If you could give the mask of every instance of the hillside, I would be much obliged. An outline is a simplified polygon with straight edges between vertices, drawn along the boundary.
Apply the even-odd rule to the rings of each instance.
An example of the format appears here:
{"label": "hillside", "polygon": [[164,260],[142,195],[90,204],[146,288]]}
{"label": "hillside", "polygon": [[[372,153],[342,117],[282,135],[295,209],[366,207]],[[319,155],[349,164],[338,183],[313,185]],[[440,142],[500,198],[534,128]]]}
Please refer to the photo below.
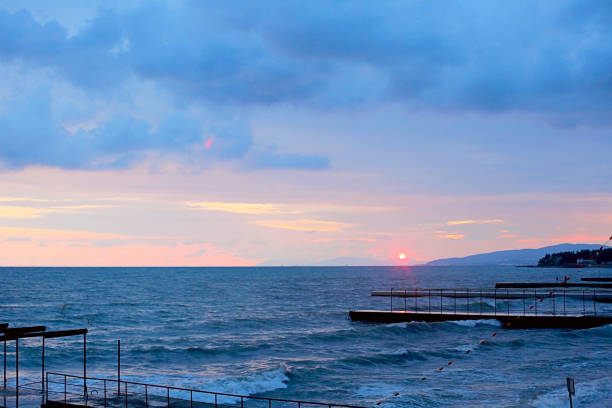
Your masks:
{"label": "hillside", "polygon": [[537,265],[539,260],[548,254],[563,252],[600,249],[600,245],[592,244],[573,244],[565,243],[556,245],[533,249],[504,250],[455,258],[446,258],[432,261],[426,264],[434,266],[457,265]]}
{"label": "hillside", "polygon": [[612,264],[612,248],[601,248],[603,249],[573,251],[555,252],[557,253],[548,254],[540,259],[538,262],[538,266],[543,267],[553,267],[557,266],[564,267],[574,267],[582,265],[605,265]]}

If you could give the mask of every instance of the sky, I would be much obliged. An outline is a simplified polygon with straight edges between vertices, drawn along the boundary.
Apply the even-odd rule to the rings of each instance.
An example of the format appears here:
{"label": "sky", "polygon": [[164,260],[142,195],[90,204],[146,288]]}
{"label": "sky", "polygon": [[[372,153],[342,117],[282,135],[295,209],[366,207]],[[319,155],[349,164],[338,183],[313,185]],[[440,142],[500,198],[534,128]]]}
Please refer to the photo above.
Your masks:
{"label": "sky", "polygon": [[253,265],[308,265],[335,262],[396,265],[505,249],[532,248],[565,242],[602,244],[612,232],[612,5],[605,1],[410,1],[278,0],[239,1],[80,1],[0,0],[0,265],[246,266]]}

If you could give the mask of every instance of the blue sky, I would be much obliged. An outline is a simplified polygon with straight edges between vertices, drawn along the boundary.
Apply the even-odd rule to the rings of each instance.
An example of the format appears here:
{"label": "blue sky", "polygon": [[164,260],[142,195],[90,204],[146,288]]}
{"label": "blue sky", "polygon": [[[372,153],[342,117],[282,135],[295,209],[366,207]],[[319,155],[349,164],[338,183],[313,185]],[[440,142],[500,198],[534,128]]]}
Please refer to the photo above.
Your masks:
{"label": "blue sky", "polygon": [[0,200],[0,240],[5,252],[19,254],[0,261],[5,264],[48,262],[94,264],[108,260],[120,264],[302,264],[342,256],[367,259],[375,263],[396,263],[397,253],[405,252],[409,263],[488,250],[543,245],[563,240],[597,242],[612,229],[612,155],[612,7],[605,1],[509,2],[477,1],[252,1],[237,2],[153,1],[57,2],[0,2]]}

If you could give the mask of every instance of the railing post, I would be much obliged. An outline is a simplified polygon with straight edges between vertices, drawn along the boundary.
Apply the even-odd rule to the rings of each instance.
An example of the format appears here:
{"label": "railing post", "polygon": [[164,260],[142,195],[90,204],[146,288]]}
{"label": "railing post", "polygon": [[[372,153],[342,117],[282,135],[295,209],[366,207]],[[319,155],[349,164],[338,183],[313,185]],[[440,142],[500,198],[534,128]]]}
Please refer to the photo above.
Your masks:
{"label": "railing post", "polygon": [[480,288],[480,314],[482,317],[482,288]]}
{"label": "railing post", "polygon": [[16,387],[15,385],[16,397],[17,397],[16,402],[18,405],[19,384],[19,338],[17,338],[15,342],[15,375]]}
{"label": "railing post", "polygon": [[148,385],[145,384],[145,407],[148,408]]}
{"label": "railing post", "polygon": [[407,293],[405,289],[404,291],[404,310],[406,313],[407,309],[407,298],[406,293]]}
{"label": "railing post", "polygon": [[468,287],[467,290],[467,303],[466,301],[467,309],[467,314],[471,313],[470,312],[470,291]]}
{"label": "railing post", "polygon": [[390,311],[393,312],[393,288],[391,288],[390,297]]}
{"label": "railing post", "polygon": [[64,401],[65,405],[67,401],[67,378],[65,374],[64,376]]}
{"label": "railing post", "polygon": [[597,291],[593,290],[593,306],[594,316],[598,315],[597,314],[596,305],[596,292]]}
{"label": "railing post", "polygon": [[45,371],[45,338],[43,334],[42,339],[42,345],[41,366],[41,382],[42,392],[43,396],[45,392],[45,381],[44,383],[45,375],[44,377]]}
{"label": "railing post", "polygon": [[167,407],[170,408],[170,390],[167,386]]}
{"label": "railing post", "polygon": [[242,395],[241,397],[241,408],[245,407],[244,406],[244,403]]}
{"label": "railing post", "polygon": [[85,405],[87,406],[88,399],[87,384],[87,351],[86,347],[87,341],[87,336],[85,332],[83,335],[83,382]]}
{"label": "railing post", "polygon": [[443,312],[443,289],[440,289],[440,314],[444,313]]}
{"label": "railing post", "polygon": [[121,391],[120,388],[121,377],[120,374],[121,369],[120,358],[120,341],[118,338],[117,343],[117,393],[119,396]]}
{"label": "railing post", "polygon": [[535,313],[536,317],[538,315],[538,311],[537,304],[538,303],[537,298],[537,289],[534,289],[534,303]]}
{"label": "railing post", "polygon": [[126,382],[124,382],[125,386],[124,393],[125,391],[125,407],[127,408],[128,406],[128,391],[127,387],[128,383]]}
{"label": "railing post", "polygon": [[525,316],[526,313],[525,308],[526,292],[524,288],[523,290],[523,294],[522,298],[523,306],[523,315]]}
{"label": "railing post", "polygon": [[494,288],[494,316],[496,316],[497,308],[497,296],[496,294],[497,288]]}
{"label": "railing post", "polygon": [[415,301],[415,310],[418,314],[418,288],[416,288]]}
{"label": "railing post", "polygon": [[215,399],[214,397],[215,401],[215,408],[219,407],[218,406],[217,401],[217,393],[215,393],[214,395]]}
{"label": "railing post", "polygon": [[509,317],[510,313],[510,304],[509,291],[507,288],[506,292],[507,302],[507,314]]}
{"label": "railing post", "polygon": [[190,390],[190,408],[193,408],[193,392],[194,391]]}
{"label": "railing post", "polygon": [[585,302],[585,292],[586,291],[582,290],[582,299],[583,311],[583,315],[586,315]]}
{"label": "railing post", "polygon": [[552,291],[553,308],[553,317],[556,317],[556,303],[555,294],[556,296],[554,289]]}
{"label": "railing post", "polygon": [[48,388],[49,378],[49,374],[47,371],[46,375],[46,379],[45,396],[45,402],[49,401],[48,400],[48,395],[49,391]]}
{"label": "railing post", "polygon": [[104,387],[104,407],[106,408],[107,404],[107,383],[105,378],[103,383]]}
{"label": "railing post", "polygon": [[566,290],[564,287],[563,296],[563,311],[564,317],[566,314]]}
{"label": "railing post", "polygon": [[457,310],[457,291],[455,288],[454,293],[454,313],[456,316]]}

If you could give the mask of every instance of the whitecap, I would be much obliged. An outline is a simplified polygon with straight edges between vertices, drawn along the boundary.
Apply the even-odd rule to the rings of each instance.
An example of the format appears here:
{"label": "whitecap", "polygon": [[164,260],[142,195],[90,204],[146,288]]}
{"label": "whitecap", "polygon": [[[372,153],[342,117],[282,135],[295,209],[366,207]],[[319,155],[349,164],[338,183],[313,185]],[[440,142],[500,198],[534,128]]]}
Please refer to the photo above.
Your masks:
{"label": "whitecap", "polygon": [[465,327],[475,327],[479,325],[488,325],[496,327],[502,327],[503,325],[499,320],[493,319],[478,319],[476,320],[452,320],[447,322],[453,324]]}
{"label": "whitecap", "polygon": [[[215,378],[195,376],[184,377],[157,375],[143,377],[131,377],[125,379],[129,381],[143,382],[174,387],[206,391],[212,393],[218,393],[248,396],[287,387],[290,380],[288,376],[289,368],[282,366],[275,369],[263,371],[240,377],[219,377]],[[214,402],[214,394],[193,392],[193,400],[203,402]],[[190,400],[190,392],[181,390],[171,390],[171,398]],[[166,395],[165,389],[149,387],[149,394],[162,397]],[[234,403],[241,400],[237,398],[219,396],[218,402],[227,404]]]}

